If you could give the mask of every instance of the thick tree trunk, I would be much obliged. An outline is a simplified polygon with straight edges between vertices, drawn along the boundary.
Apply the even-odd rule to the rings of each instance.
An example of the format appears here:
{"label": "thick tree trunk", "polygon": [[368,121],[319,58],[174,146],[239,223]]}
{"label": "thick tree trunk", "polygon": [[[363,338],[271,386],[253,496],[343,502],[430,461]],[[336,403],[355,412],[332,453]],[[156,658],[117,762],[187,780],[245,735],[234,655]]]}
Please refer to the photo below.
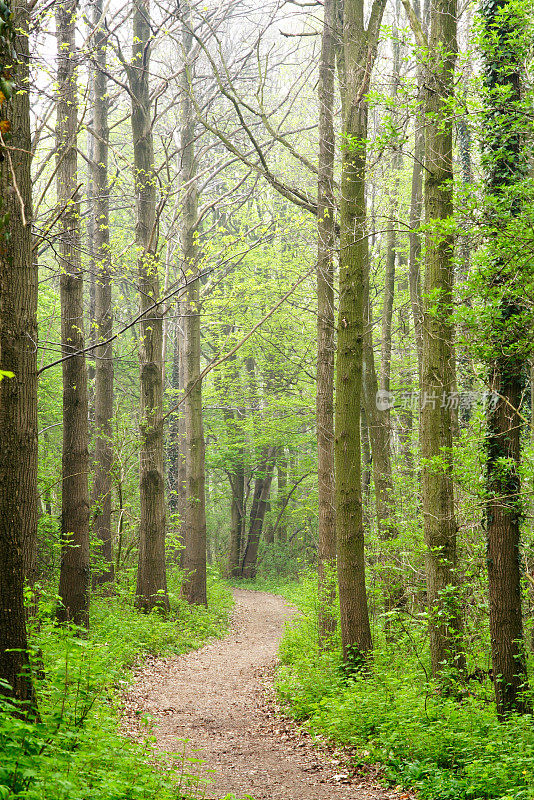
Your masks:
{"label": "thick tree trunk", "polygon": [[201,344],[200,340],[201,320],[200,283],[198,276],[198,191],[195,178],[197,167],[195,152],[195,115],[190,95],[191,61],[193,38],[189,28],[191,24],[190,6],[186,5],[182,38],[185,63],[181,81],[181,103],[182,121],[181,144],[181,179],[185,189],[181,238],[184,273],[188,280],[197,277],[188,285],[185,304],[185,388],[186,398],[184,408],[187,446],[186,455],[186,522],[184,560],[186,575],[182,589],[183,595],[190,603],[206,605],[206,522],[205,499],[205,448],[202,413],[202,384],[200,377]]}
{"label": "thick tree trunk", "polygon": [[365,583],[364,535],[362,513],[360,446],[360,410],[362,383],[362,346],[364,331],[364,286],[368,270],[368,248],[366,224],[365,185],[367,122],[367,107],[365,96],[368,89],[378,34],[385,4],[382,0],[374,0],[367,32],[364,27],[364,9],[362,0],[346,0],[344,6],[343,41],[343,138],[346,143],[342,156],[340,215],[340,278],[336,388],[335,435],[337,561],[343,658],[347,669],[361,669],[369,659],[372,647]]}
{"label": "thick tree trunk", "polygon": [[[496,303],[490,332],[489,388],[498,396],[488,402],[486,415],[487,489],[487,554],[492,662],[498,715],[502,718],[509,712],[533,712],[528,697],[528,677],[525,660],[521,597],[520,523],[522,508],[519,466],[521,454],[521,406],[531,342],[530,319],[525,318],[524,286],[516,259],[509,262],[509,235],[505,228],[521,214],[522,183],[527,172],[526,158],[522,150],[523,110],[520,87],[525,46],[516,31],[524,29],[524,12],[507,0],[482,6],[486,124],[484,128],[483,151],[489,212],[488,216],[494,228],[489,230],[494,245],[486,275],[489,297]],[[502,255],[503,241],[498,238],[501,229],[505,231],[506,257]]]}
{"label": "thick tree trunk", "polygon": [[[34,548],[37,530],[37,269],[32,250],[32,204],[30,102],[27,84],[29,70],[28,33],[29,14],[26,3],[19,0],[16,5],[15,26],[22,32],[15,42],[20,61],[16,68],[17,90],[5,105],[6,116],[11,125],[12,140],[18,149],[5,156],[0,165],[2,213],[9,215],[9,238],[5,224],[0,228],[0,349],[2,370],[12,372],[14,376],[0,380],[0,551],[0,679],[10,684],[14,698],[25,703],[28,713],[36,713],[36,701],[29,666],[23,596],[24,582],[24,550]],[[10,170],[10,158],[20,197],[12,190],[13,180]]]}
{"label": "thick tree trunk", "polygon": [[150,42],[151,37],[149,0],[133,0],[133,32],[132,63],[127,67],[132,101],[131,119],[134,155],[134,173],[137,205],[136,228],[136,243],[138,255],[140,310],[145,313],[140,322],[139,360],[140,366],[140,537],[136,595],[136,605],[140,610],[147,611],[158,608],[164,611],[169,609],[166,579],[165,550],[165,492],[164,469],[163,390],[162,357],[163,339],[162,311],[160,306],[152,307],[159,298],[159,285],[157,255],[156,184],[152,127],[152,112],[149,84]]}
{"label": "thick tree trunk", "polygon": [[58,69],[57,134],[57,195],[60,210],[58,245],[59,266],[61,270],[60,285],[61,304],[62,354],[69,357],[63,362],[63,441],[62,466],[61,565],[59,587],[60,606],[57,611],[58,621],[71,621],[86,628],[89,623],[89,588],[90,582],[89,549],[90,514],[88,482],[88,415],[87,376],[84,349],[84,314],[79,215],[79,201],[77,170],[77,89],[75,31],[77,0],[66,0],[56,6],[56,25]]}
{"label": "thick tree trunk", "polygon": [[448,228],[453,213],[452,196],[452,119],[448,111],[453,92],[454,67],[456,56],[456,0],[436,0],[431,11],[430,52],[434,54],[426,75],[425,128],[425,179],[424,183],[425,221],[427,226],[422,331],[421,412],[422,499],[426,553],[427,592],[429,612],[429,629],[432,675],[437,678],[453,669],[463,670],[464,660],[462,651],[460,602],[456,592],[457,584],[456,524],[452,475],[452,420],[450,400],[454,382],[454,359],[452,313],[453,264],[453,237]]}
{"label": "thick tree trunk", "polygon": [[276,448],[270,447],[263,450],[256,480],[252,505],[250,513],[249,526],[247,541],[241,564],[241,577],[250,579],[256,577],[258,551],[273,474],[276,455]]}
{"label": "thick tree trunk", "polygon": [[334,309],[334,265],[335,231],[334,173],[335,141],[333,118],[334,103],[335,53],[334,31],[336,26],[334,0],[325,0],[321,56],[319,71],[319,138],[318,209],[317,312],[317,369],[316,410],[318,453],[318,559],[319,599],[319,635],[322,640],[335,629],[335,615],[331,612],[335,602],[335,588],[333,584],[336,559],[334,493],[334,345],[335,320]]}
{"label": "thick tree trunk", "polygon": [[[103,0],[92,0],[92,24],[95,31],[93,44],[95,56],[93,83],[93,151],[91,164],[93,203],[92,223],[93,227],[93,260],[95,275],[95,307],[94,320],[96,341],[106,342],[112,335],[113,320],[109,223],[108,148],[109,137],[106,62],[107,33],[103,23]],[[112,343],[108,342],[95,350],[95,385],[94,396],[95,418],[95,469],[92,501],[93,511],[93,530],[101,544],[100,551],[105,567],[94,575],[95,582],[101,584],[113,580],[112,535],[111,521],[113,452],[112,433],[114,369]]]}

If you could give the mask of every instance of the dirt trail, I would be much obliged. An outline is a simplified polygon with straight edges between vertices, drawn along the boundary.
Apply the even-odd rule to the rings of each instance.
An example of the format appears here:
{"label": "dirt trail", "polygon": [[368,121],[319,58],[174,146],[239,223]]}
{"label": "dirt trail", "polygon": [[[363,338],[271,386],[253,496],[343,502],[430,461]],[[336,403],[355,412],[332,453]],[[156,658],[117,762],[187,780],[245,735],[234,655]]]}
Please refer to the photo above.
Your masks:
{"label": "dirt trail", "polygon": [[205,762],[198,772],[212,776],[206,791],[206,798],[222,798],[231,793],[240,798],[251,795],[255,800],[383,800],[396,797],[389,791],[363,781],[362,777],[350,777],[338,757],[326,750],[316,750],[308,736],[274,713],[265,696],[265,685],[274,666],[284,623],[296,613],[281,597],[261,592],[234,590],[236,604],[230,634],[224,639],[211,643],[199,651],[148,665],[139,675],[127,699],[127,707],[133,717],[139,711],[151,713],[155,720],[154,734],[161,749],[176,753],[184,747],[180,740],[187,739],[187,751]]}

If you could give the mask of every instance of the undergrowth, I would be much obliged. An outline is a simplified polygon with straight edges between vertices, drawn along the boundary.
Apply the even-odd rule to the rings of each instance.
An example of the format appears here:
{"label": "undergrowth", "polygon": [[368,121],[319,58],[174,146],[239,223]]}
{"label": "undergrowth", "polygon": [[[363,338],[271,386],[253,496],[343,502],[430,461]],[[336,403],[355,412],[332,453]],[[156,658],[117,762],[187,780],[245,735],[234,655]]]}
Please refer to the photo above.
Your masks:
{"label": "undergrowth", "polygon": [[328,652],[321,652],[318,645],[316,575],[286,592],[304,613],[286,629],[281,648],[282,666],[277,675],[277,691],[290,713],[308,726],[311,732],[348,747],[354,755],[355,766],[371,763],[382,763],[384,777],[390,784],[416,788],[422,800],[531,800],[534,796],[534,729],[532,717],[512,715],[505,723],[497,721],[493,699],[493,688],[488,678],[467,683],[460,700],[442,697],[427,676],[427,654],[424,620],[404,616],[390,623],[392,643],[388,644],[378,626],[374,631],[375,647],[373,672],[370,678],[347,679],[342,672],[340,646],[336,636]]}
{"label": "undergrowth", "polygon": [[120,692],[129,682],[133,665],[147,655],[164,656],[181,653],[200,647],[207,639],[224,635],[232,602],[228,590],[212,575],[209,580],[209,608],[191,607],[178,595],[178,575],[170,585],[171,613],[165,618],[156,613],[140,614],[133,609],[133,582],[127,580],[112,597],[92,597],[91,628],[88,637],[74,635],[75,631],[54,625],[55,597],[44,592],[32,628],[30,639],[37,681],[40,722],[31,722],[15,717],[6,701],[0,701],[0,800],[172,800],[204,794],[190,771],[190,759],[181,752],[163,757],[156,750],[149,717],[141,719],[147,734],[140,744],[119,733]]}

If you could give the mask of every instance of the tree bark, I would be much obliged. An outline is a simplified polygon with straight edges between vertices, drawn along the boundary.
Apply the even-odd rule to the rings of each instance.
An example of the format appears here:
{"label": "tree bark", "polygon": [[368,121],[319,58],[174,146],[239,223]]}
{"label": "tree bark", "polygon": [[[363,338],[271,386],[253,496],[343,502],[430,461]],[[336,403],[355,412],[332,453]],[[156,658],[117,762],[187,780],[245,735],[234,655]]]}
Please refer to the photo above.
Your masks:
{"label": "tree bark", "polygon": [[334,291],[335,210],[334,189],[334,173],[335,141],[333,117],[334,102],[335,54],[335,30],[336,26],[334,0],[325,0],[321,55],[319,70],[319,150],[317,227],[318,239],[317,284],[317,370],[316,407],[318,458],[318,549],[319,637],[324,641],[335,628],[335,616],[332,612],[335,601],[335,587],[332,582],[336,563],[336,545],[334,495],[334,335],[335,330]]}
{"label": "tree bark", "polygon": [[421,409],[422,502],[426,551],[427,596],[429,611],[429,629],[432,675],[437,679],[452,669],[461,671],[465,665],[462,649],[460,604],[457,592],[456,522],[452,476],[452,419],[450,398],[454,385],[454,361],[452,309],[454,239],[449,226],[453,214],[452,193],[452,119],[449,111],[453,90],[454,67],[456,58],[456,0],[437,0],[431,8],[430,51],[433,55],[426,74],[425,121],[425,170],[424,191],[425,221],[427,228],[422,330]]}
{"label": "tree bark", "polygon": [[364,286],[368,268],[368,250],[365,201],[367,114],[365,95],[368,88],[385,1],[377,0],[373,3],[367,31],[364,26],[364,9],[362,0],[346,0],[344,5],[342,86],[343,100],[343,140],[340,211],[340,278],[336,388],[335,436],[337,561],[343,658],[347,670],[364,668],[371,654],[372,646],[365,583],[364,535],[362,513],[360,446],[360,409],[362,382],[362,344],[364,332]]}
{"label": "tree bark", "polygon": [[90,511],[88,481],[88,406],[84,332],[83,276],[82,272],[77,169],[77,88],[75,32],[77,0],[65,0],[56,6],[56,23],[58,74],[58,90],[56,131],[57,147],[57,187],[58,205],[62,210],[59,220],[58,257],[61,274],[60,282],[62,343],[62,354],[69,357],[62,363],[63,381],[62,515],[61,520],[61,565],[58,591],[61,603],[57,610],[57,617],[60,622],[70,621],[83,627],[89,625],[89,595],[90,577],[89,554]]}
{"label": "tree bark", "polygon": [[[423,212],[423,165],[425,149],[425,132],[422,115],[419,111],[415,116],[414,149],[414,158],[412,170],[410,211],[409,218],[409,261],[408,265],[410,301],[412,312],[419,372],[421,372],[422,348],[422,304],[420,271],[421,255],[421,236],[419,229],[421,225]],[[417,81],[420,93],[423,91],[423,82],[422,67],[417,65],[418,77]]]}
{"label": "tree bark", "polygon": [[[91,163],[93,203],[93,261],[95,273],[95,307],[94,320],[96,341],[107,341],[112,335],[113,319],[109,222],[108,149],[109,138],[106,63],[107,35],[103,20],[103,0],[93,0],[92,5],[93,44],[95,57],[93,80],[93,150]],[[93,531],[101,544],[100,549],[105,567],[94,575],[94,581],[100,585],[113,580],[114,572],[112,553],[112,533],[111,518],[113,450],[112,430],[114,378],[112,342],[108,342],[95,350],[95,386],[94,395],[95,417],[95,469],[92,499],[93,515]]]}
{"label": "tree bark", "polygon": [[[288,462],[284,447],[280,447],[277,459],[277,498],[276,505],[278,521],[274,531],[277,541],[284,544],[287,540],[287,525],[285,515],[288,503]],[[334,550],[334,559],[335,557],[335,548]]]}
{"label": "tree bark", "polygon": [[[0,380],[0,563],[0,679],[8,683],[12,691],[0,690],[25,704],[26,713],[36,714],[36,699],[29,666],[23,593],[24,585],[24,551],[34,548],[37,530],[37,268],[32,249],[32,202],[30,104],[27,80],[29,72],[29,13],[26,2],[16,3],[14,25],[20,32],[15,44],[19,62],[16,66],[16,91],[4,106],[5,116],[10,123],[12,139],[18,149],[5,155],[0,165],[2,215],[8,214],[9,238],[4,224],[0,229],[0,349],[2,370],[12,372],[15,376]],[[10,161],[20,196],[14,192]]]}
{"label": "tree bark", "polygon": [[[175,557],[175,562],[183,568],[185,532],[186,487],[185,460],[185,424],[183,407],[181,405],[172,416],[169,431],[168,459],[169,463],[168,481],[169,485],[169,507],[171,514],[173,526],[176,530],[178,550]],[[184,348],[182,318],[180,315],[175,327],[174,349],[171,376],[171,384],[173,391],[173,402],[183,395],[184,387]],[[179,303],[177,310],[181,312],[183,304]]]}
{"label": "tree bark", "polygon": [[256,576],[258,551],[264,519],[272,481],[276,455],[276,447],[264,448],[258,470],[258,474],[256,479],[252,505],[250,513],[249,526],[247,541],[241,564],[241,577],[251,579]]}
{"label": "tree bark", "polygon": [[186,521],[184,563],[186,574],[182,590],[184,597],[192,604],[207,604],[206,583],[206,522],[205,499],[205,448],[202,413],[202,384],[200,376],[201,345],[200,341],[201,319],[200,286],[198,261],[199,257],[198,236],[198,190],[195,178],[197,167],[195,151],[195,115],[190,93],[191,89],[193,37],[189,27],[192,25],[190,7],[186,4],[184,13],[182,38],[184,57],[184,66],[181,79],[181,103],[182,121],[181,144],[181,183],[186,186],[183,203],[183,220],[181,232],[181,241],[184,273],[188,280],[194,279],[188,285],[185,303],[185,401],[184,408],[187,446],[186,453]]}
{"label": "tree bark", "polygon": [[241,553],[243,544],[242,539],[244,515],[245,495],[245,478],[244,463],[233,463],[231,474],[229,472],[229,477],[231,488],[231,521],[230,542],[228,566],[228,574],[232,577],[239,577],[241,572]]}
{"label": "tree bark", "polygon": [[363,390],[365,411],[372,456],[372,467],[373,481],[375,486],[377,529],[380,539],[394,539],[398,534],[394,516],[393,481],[392,477],[389,408],[384,410],[379,405],[378,382],[375,365],[372,335],[372,320],[369,296],[369,284],[367,279],[364,286],[366,323],[363,341]]}
{"label": "tree bark", "polygon": [[132,102],[131,118],[134,156],[134,174],[137,206],[135,231],[138,260],[140,311],[145,313],[140,322],[139,362],[140,368],[140,537],[136,595],[136,608],[148,612],[155,608],[165,611],[169,609],[167,590],[165,556],[165,508],[162,350],[163,346],[162,308],[151,308],[159,298],[159,284],[157,252],[156,185],[149,76],[151,41],[149,0],[133,0],[133,32],[132,61],[127,70]]}
{"label": "tree bark", "polygon": [[[497,396],[487,404],[486,423],[487,554],[492,662],[498,715],[503,719],[509,712],[532,713],[531,705],[525,692],[529,688],[525,657],[521,597],[521,561],[520,544],[521,488],[519,469],[521,454],[521,416],[519,411],[527,371],[531,340],[530,320],[525,318],[524,286],[516,259],[509,260],[509,249],[503,255],[503,242],[498,235],[505,230],[504,247],[509,248],[509,236],[506,227],[512,223],[512,236],[516,235],[516,219],[521,216],[522,183],[528,170],[522,141],[524,109],[521,104],[521,73],[524,55],[522,41],[516,31],[524,29],[525,21],[517,6],[504,0],[482,6],[483,37],[482,44],[485,87],[485,122],[483,138],[483,162],[486,172],[486,189],[489,201],[490,236],[492,245],[486,275],[489,297],[495,305],[489,337],[489,387]],[[526,269],[531,269],[527,258]]]}

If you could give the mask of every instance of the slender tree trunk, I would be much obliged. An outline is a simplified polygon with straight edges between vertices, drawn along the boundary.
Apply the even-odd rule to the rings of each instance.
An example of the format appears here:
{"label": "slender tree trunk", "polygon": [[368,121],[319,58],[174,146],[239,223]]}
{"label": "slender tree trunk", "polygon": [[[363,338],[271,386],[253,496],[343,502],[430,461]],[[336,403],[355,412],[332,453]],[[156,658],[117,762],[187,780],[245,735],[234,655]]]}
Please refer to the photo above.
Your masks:
{"label": "slender tree trunk", "polygon": [[369,430],[366,417],[365,406],[362,406],[361,411],[360,427],[362,459],[362,485],[363,507],[363,519],[364,529],[369,531],[371,528],[371,485],[372,459],[370,443]]}
{"label": "slender tree trunk", "polygon": [[249,522],[249,528],[246,546],[242,560],[241,569],[241,577],[250,579],[256,577],[258,551],[264,519],[272,481],[276,454],[276,448],[271,447],[264,449],[260,463],[258,475],[255,482],[255,487]]}
{"label": "slender tree trunk", "polygon": [[60,605],[56,613],[59,621],[71,621],[86,628],[89,623],[89,590],[90,582],[89,549],[90,514],[88,482],[88,405],[84,331],[83,278],[81,259],[77,165],[77,87],[75,32],[77,0],[65,0],[56,6],[56,26],[58,70],[58,91],[56,137],[57,141],[57,196],[61,214],[59,220],[58,254],[61,273],[60,281],[62,342],[62,354],[69,357],[63,363],[63,441],[62,466],[61,565],[59,587]]}
{"label": "slender tree trunk", "polygon": [[[422,346],[422,304],[420,270],[421,254],[421,235],[419,231],[423,214],[423,167],[425,151],[425,132],[423,115],[419,110],[415,116],[414,147],[414,157],[412,171],[409,223],[410,230],[409,239],[409,292],[413,318],[419,373],[421,372]],[[418,63],[417,68],[417,81],[419,96],[423,95],[424,79],[422,64]],[[421,20],[420,4],[417,0],[413,5],[417,18]]]}
{"label": "slender tree trunk", "polygon": [[[242,423],[245,418],[245,412],[243,408],[229,408],[226,404],[231,401],[228,397],[228,387],[239,386],[239,366],[237,360],[234,356],[227,364],[223,374],[216,372],[214,380],[216,389],[219,397],[223,398],[224,408],[223,412],[231,454],[229,459],[230,463],[227,473],[231,491],[231,523],[228,562],[228,575],[232,577],[240,577],[241,571],[241,555],[243,544],[243,526],[245,514],[245,439]],[[227,326],[223,333],[227,338],[231,335],[233,326]]]}
{"label": "slender tree trunk", "polygon": [[334,177],[335,140],[333,119],[334,101],[335,51],[334,31],[336,26],[334,0],[324,0],[324,22],[319,73],[319,152],[318,197],[317,324],[317,373],[316,406],[318,457],[318,565],[319,587],[319,635],[323,640],[335,629],[335,617],[332,612],[335,601],[335,587],[333,583],[336,559],[334,492],[334,334],[335,328],[334,293],[335,208],[333,183]]}
{"label": "slender tree trunk", "polygon": [[232,496],[231,507],[231,525],[228,570],[228,574],[232,577],[239,577],[241,572],[241,561],[242,539],[244,512],[245,498],[245,484],[244,463],[239,465],[234,463],[232,471],[229,475]]}
{"label": "slender tree trunk", "polygon": [[288,482],[288,460],[285,452],[285,448],[281,447],[279,453],[277,460],[277,500],[276,504],[277,508],[278,522],[275,532],[277,541],[284,544],[287,540],[287,525],[285,515],[288,502],[288,492],[287,488]]}
{"label": "slender tree trunk", "polygon": [[462,670],[464,666],[461,637],[461,619],[457,585],[456,523],[452,474],[452,419],[450,399],[454,380],[454,360],[452,312],[453,266],[453,237],[448,228],[453,214],[452,195],[452,119],[450,112],[456,54],[456,0],[436,0],[431,9],[430,51],[433,55],[426,77],[425,128],[425,222],[427,226],[422,332],[421,413],[422,499],[426,553],[427,594],[429,610],[429,628],[432,675],[437,678],[452,668]]}
{"label": "slender tree trunk", "polygon": [[399,379],[406,401],[405,405],[399,413],[399,435],[403,456],[403,473],[407,478],[414,479],[414,460],[412,448],[413,424],[413,411],[409,397],[412,391],[413,383],[413,377],[411,365],[412,340],[409,320],[401,310],[398,315],[398,325],[400,333],[400,354],[402,362]]}
{"label": "slender tree trunk", "polygon": [[364,331],[364,286],[368,269],[368,248],[366,222],[365,186],[367,122],[366,96],[385,2],[376,0],[372,6],[367,32],[364,26],[364,9],[362,0],[345,0],[343,30],[343,137],[346,144],[342,156],[340,215],[340,278],[336,388],[335,435],[337,561],[343,658],[347,669],[361,669],[369,659],[372,647],[365,583],[364,537],[362,513],[360,446],[360,410],[362,383],[362,346]]}
{"label": "slender tree trunk", "polygon": [[[173,524],[176,528],[179,550],[176,557],[176,563],[183,568],[183,559],[185,536],[186,485],[185,464],[185,425],[183,408],[181,405],[172,417],[169,429],[169,441],[168,450],[169,472],[168,476],[169,490],[169,506],[173,520]],[[174,349],[171,376],[171,383],[173,391],[173,402],[183,395],[184,385],[184,372],[183,329],[180,316],[175,327]],[[182,310],[181,302],[177,309]]]}
{"label": "slender tree trunk", "polygon": [[389,404],[382,405],[378,391],[378,380],[376,374],[372,336],[372,318],[369,297],[369,282],[366,278],[364,290],[366,325],[363,341],[363,391],[366,419],[372,455],[372,471],[375,488],[376,502],[377,532],[382,539],[391,539],[399,535],[394,516],[393,479],[392,480]]}
{"label": "slender tree trunk", "polygon": [[[524,692],[529,689],[525,658],[521,597],[520,521],[522,508],[519,466],[521,454],[521,405],[531,343],[530,317],[525,317],[524,286],[517,262],[502,253],[503,241],[498,238],[501,229],[505,231],[504,247],[509,248],[509,235],[515,236],[515,219],[521,215],[522,182],[528,171],[522,140],[524,110],[521,104],[521,72],[524,56],[522,38],[516,34],[525,28],[524,12],[507,0],[481,7],[483,27],[483,60],[485,83],[485,125],[483,129],[483,161],[486,171],[486,190],[489,197],[488,216],[494,228],[490,230],[493,246],[486,274],[490,298],[495,304],[490,335],[489,386],[496,400],[488,402],[486,415],[487,491],[487,554],[492,662],[498,715],[502,718],[509,712],[531,713],[531,705]],[[512,222],[512,234],[505,230]]]}
{"label": "slender tree trunk", "polygon": [[[106,62],[107,34],[103,19],[103,0],[92,0],[92,25],[95,32],[93,42],[95,57],[93,81],[93,156],[91,165],[93,198],[93,259],[95,274],[95,310],[94,317],[96,341],[106,341],[112,336],[113,320],[109,223],[108,148],[109,137]],[[111,524],[113,445],[112,441],[113,391],[114,376],[112,343],[110,342],[95,350],[95,463],[95,471],[92,501],[93,509],[93,529],[101,544],[101,554],[105,565],[102,571],[95,575],[95,582],[101,584],[113,580],[114,574],[112,551],[112,528]]]}
{"label": "slender tree trunk", "polygon": [[140,322],[139,360],[140,366],[140,537],[136,595],[136,607],[146,612],[156,608],[166,611],[169,607],[166,578],[165,551],[165,504],[162,354],[163,340],[162,308],[152,306],[159,298],[159,284],[157,254],[156,185],[149,78],[151,33],[149,0],[133,0],[133,33],[132,62],[127,69],[132,100],[131,122],[133,139],[136,200],[136,244],[138,255],[140,310],[145,313]]}
{"label": "slender tree trunk", "polygon": [[[383,543],[387,565],[383,572],[383,587],[386,611],[394,610],[399,604],[402,596],[402,588],[398,583],[398,575],[388,567],[395,554],[388,551],[395,545],[386,542],[394,543],[398,536],[398,528],[396,523],[391,458],[391,434],[389,412],[389,404],[381,405],[375,366],[372,336],[372,321],[369,297],[369,282],[367,278],[365,286],[366,327],[363,340],[364,359],[363,364],[363,386],[365,413],[372,455],[372,471],[375,490],[377,533]],[[383,385],[384,391],[389,392],[389,384],[387,378]]]}
{"label": "slender tree trunk", "polygon": [[191,58],[193,38],[189,28],[192,23],[189,5],[185,5],[182,37],[184,57],[184,68],[181,81],[181,103],[182,121],[181,148],[182,182],[186,187],[184,199],[181,238],[184,274],[189,278],[198,277],[188,285],[186,297],[185,336],[185,388],[186,398],[184,408],[187,446],[186,453],[186,519],[184,565],[186,575],[182,589],[184,597],[191,603],[206,605],[206,521],[205,498],[205,448],[202,413],[202,384],[200,380],[201,345],[200,340],[201,314],[199,270],[198,223],[198,190],[195,178],[197,167],[195,152],[195,115],[190,95],[193,64]]}
{"label": "slender tree trunk", "polygon": [[[2,370],[11,372],[15,376],[0,380],[0,574],[0,679],[8,683],[13,692],[0,691],[25,703],[28,713],[36,713],[36,701],[29,665],[23,596],[24,582],[24,553],[37,539],[37,267],[32,250],[32,204],[30,102],[27,81],[29,70],[29,13],[26,2],[16,3],[15,26],[21,32],[15,41],[20,60],[16,67],[16,91],[3,109],[11,127],[12,140],[19,149],[5,155],[0,165],[2,212],[9,220],[9,237],[4,223],[0,229],[0,349]],[[11,162],[20,197],[14,191]]]}

